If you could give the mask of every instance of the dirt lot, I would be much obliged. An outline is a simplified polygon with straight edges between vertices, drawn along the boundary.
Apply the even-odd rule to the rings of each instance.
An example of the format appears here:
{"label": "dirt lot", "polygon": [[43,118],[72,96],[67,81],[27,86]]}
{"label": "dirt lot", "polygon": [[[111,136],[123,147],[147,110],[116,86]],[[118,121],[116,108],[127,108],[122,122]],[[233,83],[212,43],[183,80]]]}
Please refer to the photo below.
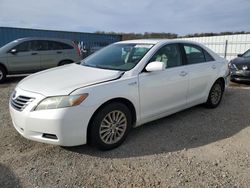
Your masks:
{"label": "dirt lot", "polygon": [[8,99],[19,78],[10,78],[7,84],[0,85],[0,187],[250,187],[250,181],[250,126],[250,86],[233,85],[227,90],[220,106],[216,109],[211,110],[198,106],[132,130],[126,142],[120,147],[114,150],[106,152],[101,152],[88,146],[66,148],[38,143],[24,139],[16,132],[12,126],[8,110]]}

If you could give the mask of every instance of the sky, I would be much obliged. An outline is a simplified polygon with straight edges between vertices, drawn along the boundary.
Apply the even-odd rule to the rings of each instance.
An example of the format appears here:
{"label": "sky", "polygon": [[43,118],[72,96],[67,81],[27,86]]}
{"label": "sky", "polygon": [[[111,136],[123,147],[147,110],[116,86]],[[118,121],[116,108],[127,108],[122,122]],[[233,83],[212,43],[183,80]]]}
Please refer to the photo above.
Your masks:
{"label": "sky", "polygon": [[30,28],[60,30],[70,31],[91,32],[101,31],[112,32],[135,32],[139,33],[148,32],[166,32],[175,33],[181,35],[205,32],[243,31],[250,31],[250,0],[87,0],[43,0],[39,1],[35,0],[0,0],[0,26]]}

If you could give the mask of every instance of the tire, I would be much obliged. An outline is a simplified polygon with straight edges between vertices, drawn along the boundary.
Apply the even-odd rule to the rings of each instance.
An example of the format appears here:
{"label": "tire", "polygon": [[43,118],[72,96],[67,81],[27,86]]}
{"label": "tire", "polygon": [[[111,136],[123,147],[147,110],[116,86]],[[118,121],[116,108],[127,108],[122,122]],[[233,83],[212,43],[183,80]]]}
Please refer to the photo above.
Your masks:
{"label": "tire", "polygon": [[61,61],[58,66],[61,66],[73,63],[73,61],[69,60],[63,60],[65,61]]}
{"label": "tire", "polygon": [[208,98],[206,103],[205,104],[207,108],[215,108],[220,104],[223,94],[224,91],[223,84],[222,82],[218,80],[218,81],[215,82],[210,90]]}
{"label": "tire", "polygon": [[6,71],[1,65],[0,68],[0,83],[3,83],[5,81],[6,77]]}
{"label": "tire", "polygon": [[128,107],[121,103],[115,102],[113,103],[107,104],[107,105],[100,109],[94,117],[92,122],[90,125],[90,129],[89,136],[90,144],[96,147],[101,150],[108,150],[113,149],[121,145],[124,141],[125,140],[130,129],[132,124],[132,120],[131,113]]}

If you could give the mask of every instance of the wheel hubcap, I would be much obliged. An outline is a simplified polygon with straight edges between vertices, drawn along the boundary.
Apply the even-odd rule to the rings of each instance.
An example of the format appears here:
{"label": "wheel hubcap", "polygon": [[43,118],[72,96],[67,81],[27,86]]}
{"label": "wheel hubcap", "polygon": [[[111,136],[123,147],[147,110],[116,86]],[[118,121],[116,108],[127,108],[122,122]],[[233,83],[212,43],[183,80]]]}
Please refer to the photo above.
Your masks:
{"label": "wheel hubcap", "polygon": [[213,89],[211,93],[211,101],[215,106],[220,100],[222,92],[221,87],[219,84],[216,84]]}
{"label": "wheel hubcap", "polygon": [[116,110],[109,113],[103,118],[99,131],[100,137],[103,142],[107,144],[113,144],[118,142],[123,136],[127,128],[127,119],[124,113],[120,111]]}

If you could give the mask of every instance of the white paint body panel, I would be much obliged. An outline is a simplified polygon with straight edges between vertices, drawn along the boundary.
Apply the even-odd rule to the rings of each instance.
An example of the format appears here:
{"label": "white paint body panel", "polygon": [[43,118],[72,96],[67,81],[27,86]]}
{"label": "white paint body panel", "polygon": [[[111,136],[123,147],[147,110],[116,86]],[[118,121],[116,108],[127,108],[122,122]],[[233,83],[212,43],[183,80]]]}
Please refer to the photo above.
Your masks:
{"label": "white paint body panel", "polygon": [[[101,105],[110,100],[117,98],[123,98],[129,100],[134,106],[136,113],[136,121],[134,126],[138,126],[142,124],[165,116],[195,105],[206,102],[210,89],[215,81],[219,78],[225,78],[227,75],[227,62],[214,53],[209,51],[216,61],[200,64],[180,66],[154,72],[141,72],[151,57],[161,46],[172,43],[179,43],[182,41],[172,40],[140,40],[138,41],[128,41],[128,43],[134,42],[139,43],[154,44],[154,46],[133,69],[122,74],[120,71],[105,70],[101,69],[85,67],[78,65],[71,65],[53,69],[35,74],[28,77],[19,83],[16,89],[17,95],[30,96],[36,99],[22,111],[15,110],[10,104],[10,112],[14,126],[20,134],[29,139],[46,143],[67,146],[81,145],[87,143],[87,130],[91,117]],[[40,101],[49,96],[62,95],[73,95],[87,93],[90,95],[78,106],[68,108],[34,111],[32,110]],[[42,137],[43,133],[54,134],[59,138],[56,140],[48,139]]]}
{"label": "white paint body panel", "polygon": [[97,83],[116,78],[120,75],[119,71],[99,69],[83,66],[75,64],[66,65],[54,68],[39,72],[28,77],[23,80],[19,83],[19,87],[25,90],[43,94],[47,96],[64,95],[68,94],[74,90],[80,87]]}

